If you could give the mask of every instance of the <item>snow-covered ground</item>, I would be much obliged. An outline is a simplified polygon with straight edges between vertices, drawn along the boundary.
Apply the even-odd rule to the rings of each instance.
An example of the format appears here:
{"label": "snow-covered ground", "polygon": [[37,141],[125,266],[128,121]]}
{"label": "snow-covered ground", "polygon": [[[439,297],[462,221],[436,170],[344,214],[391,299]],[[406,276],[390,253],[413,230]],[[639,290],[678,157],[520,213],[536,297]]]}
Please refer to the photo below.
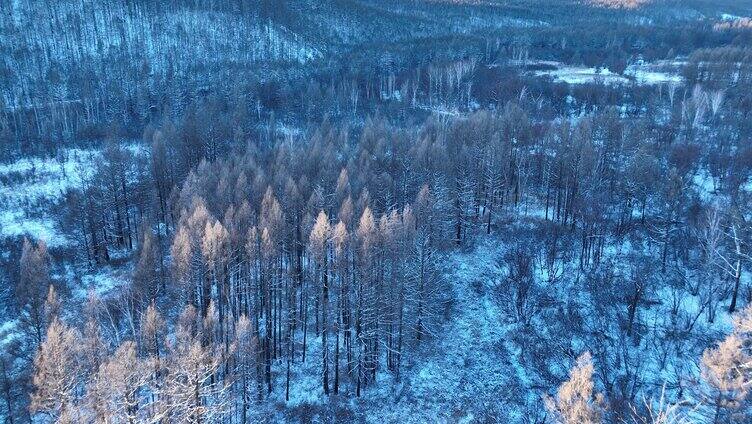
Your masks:
{"label": "snow-covered ground", "polygon": [[[377,384],[365,388],[361,398],[339,399],[327,399],[321,386],[321,340],[310,332],[306,364],[301,363],[299,349],[293,366],[290,401],[285,403],[285,364],[279,363],[275,366],[276,381],[272,399],[276,404],[286,406],[286,415],[290,410],[310,408],[319,411],[332,403],[346,402],[349,409],[357,414],[367,410],[368,414],[363,416],[364,422],[375,423],[476,422],[483,417],[504,420],[519,419],[526,406],[540,401],[539,392],[531,389],[532,384],[510,335],[519,329],[516,324],[508,324],[495,296],[497,286],[502,283],[503,270],[499,268],[498,260],[507,246],[498,237],[487,237],[471,250],[451,253],[446,256],[444,276],[453,301],[446,321],[435,337],[425,340],[418,350],[407,354],[403,364],[401,381],[397,382],[390,373],[381,370],[377,375]],[[354,388],[344,383],[340,391],[352,395]]]}
{"label": "snow-covered ground", "polygon": [[82,300],[87,298],[90,292],[95,293],[100,298],[104,297],[113,290],[119,287],[123,287],[129,284],[131,276],[131,267],[126,267],[123,269],[119,269],[108,267],[102,267],[94,272],[85,274],[80,277],[80,283],[74,288],[73,297]]}
{"label": "snow-covered ground", "polygon": [[493,236],[480,241],[477,247],[468,252],[458,252],[447,257],[445,278],[451,284],[454,302],[450,321],[442,330],[437,344],[427,358],[414,365],[408,380],[412,401],[446,421],[473,421],[481,415],[490,413],[489,408],[498,406],[499,400],[505,406],[502,411],[492,411],[508,419],[519,415],[532,393],[528,374],[521,364],[518,351],[510,341],[510,334],[517,326],[506,323],[505,313],[500,309],[494,295],[496,287],[504,281],[498,262],[507,245]]}
{"label": "snow-covered ground", "polygon": [[654,64],[646,63],[633,64],[628,67],[624,73],[624,75],[632,79],[636,83],[640,85],[675,84],[682,84],[685,80],[680,74],[680,69],[681,65],[663,63],[659,62]]}
{"label": "snow-covered ground", "polygon": [[[548,284],[545,272],[536,265],[536,277],[545,289],[537,295],[549,299],[530,324],[516,322],[499,294],[514,291],[508,284],[503,257],[532,229],[543,222],[536,214],[531,214],[506,234],[478,237],[472,248],[449,253],[444,259],[444,277],[451,293],[452,304],[442,328],[416,352],[407,355],[399,383],[387,372],[379,372],[377,386],[367,387],[362,398],[326,398],[320,386],[320,340],[309,334],[309,362],[293,366],[291,402],[284,402],[284,364],[277,364],[277,381],[273,399],[281,411],[309,411],[314,422],[331,406],[343,401],[350,411],[368,423],[479,422],[519,422],[543,418],[542,397],[553,392],[564,377],[575,356],[592,349],[597,367],[614,367],[611,372],[635,379],[634,384],[642,386],[645,394],[658,396],[665,384],[669,400],[675,401],[679,382],[697,376],[697,362],[702,351],[731,328],[726,299],[719,304],[714,322],[707,321],[701,294],[692,294],[685,288],[659,282],[637,311],[636,323],[639,333],[632,338],[626,337],[622,326],[627,305],[620,300],[617,307],[593,311],[599,302],[592,298],[593,274],[580,270],[576,257],[562,264],[560,279]],[[613,239],[609,237],[602,261],[618,279],[628,279],[632,271],[627,265],[632,255],[643,253],[649,256],[657,247],[649,242]],[[661,351],[654,340],[671,339],[670,351]],[[279,419],[290,419],[289,415],[280,415]],[[588,311],[575,314],[572,320],[572,311]]]}
{"label": "snow-covered ground", "polygon": [[[60,151],[58,155],[51,157],[26,157],[10,163],[0,164],[0,238],[11,238],[27,236],[35,240],[44,240],[51,247],[63,247],[70,243],[69,238],[59,230],[58,224],[52,213],[54,208],[60,205],[68,191],[79,189],[84,181],[92,177],[95,170],[95,165],[102,157],[101,151],[93,149],[80,149],[73,148]],[[127,144],[126,148],[134,154],[143,154],[142,148],[136,144]]]}
{"label": "snow-covered ground", "polygon": [[600,69],[588,67],[562,65],[556,69],[535,71],[534,75],[541,77],[550,77],[556,82],[561,82],[571,84],[587,84],[592,83],[617,84],[628,83],[628,79],[605,68]]}
{"label": "snow-covered ground", "polygon": [[677,62],[662,62],[650,63],[640,62],[629,65],[622,75],[611,71],[607,68],[597,68],[582,66],[569,65],[553,61],[532,61],[524,64],[530,67],[540,67],[544,69],[532,70],[531,74],[540,77],[549,77],[555,82],[574,84],[588,84],[597,83],[609,85],[627,84],[648,85],[671,84],[680,84],[684,81],[680,73],[681,64]]}
{"label": "snow-covered ground", "polygon": [[728,21],[734,21],[741,18],[740,16],[735,15],[727,13],[722,13],[721,16],[721,20]]}
{"label": "snow-covered ground", "polygon": [[28,236],[34,239],[43,239],[52,247],[68,244],[68,238],[60,232],[54,219],[48,214],[49,210],[61,201],[68,190],[79,187],[83,179],[91,176],[94,160],[99,154],[91,150],[69,149],[54,157],[38,157],[24,158],[12,163],[0,165],[0,237],[9,237]]}

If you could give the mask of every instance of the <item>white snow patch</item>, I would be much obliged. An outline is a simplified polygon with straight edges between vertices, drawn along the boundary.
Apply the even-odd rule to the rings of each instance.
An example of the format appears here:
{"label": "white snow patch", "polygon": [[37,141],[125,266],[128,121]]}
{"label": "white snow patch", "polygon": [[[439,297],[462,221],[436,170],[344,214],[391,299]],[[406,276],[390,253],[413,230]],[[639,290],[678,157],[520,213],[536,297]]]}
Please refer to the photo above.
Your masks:
{"label": "white snow patch", "polygon": [[[60,247],[69,244],[70,240],[58,228],[52,209],[63,201],[68,191],[79,189],[84,181],[92,177],[95,171],[95,164],[102,158],[101,151],[92,149],[72,149],[63,149],[56,157],[26,157],[10,163],[0,164],[0,238],[28,236],[34,239],[43,239],[50,247]],[[130,144],[125,147],[135,155],[143,154],[143,150],[140,145]]]}
{"label": "white snow patch", "polygon": [[710,202],[715,196],[717,190],[714,178],[707,169],[703,168],[692,177],[693,183],[697,188],[697,193],[704,202]]}
{"label": "white snow patch", "polygon": [[651,63],[640,61],[636,63],[629,65],[622,75],[611,71],[607,68],[598,68],[582,66],[569,65],[554,61],[513,61],[510,63],[534,68],[539,67],[544,69],[532,70],[531,74],[540,77],[550,77],[555,82],[572,84],[576,85],[597,83],[609,85],[627,84],[646,85],[673,84],[680,84],[685,81],[679,72],[684,62],[676,62],[662,61]]}
{"label": "white snow patch", "polygon": [[19,337],[18,328],[18,320],[14,319],[3,322],[0,326],[0,348],[3,348],[14,341],[15,339]]}
{"label": "white snow patch", "polygon": [[629,83],[629,80],[622,76],[612,72],[606,68],[601,69],[588,67],[574,66],[567,66],[565,65],[553,70],[534,71],[535,76],[547,76],[552,77],[555,82],[561,82],[571,84],[588,84],[592,83],[615,84]]}

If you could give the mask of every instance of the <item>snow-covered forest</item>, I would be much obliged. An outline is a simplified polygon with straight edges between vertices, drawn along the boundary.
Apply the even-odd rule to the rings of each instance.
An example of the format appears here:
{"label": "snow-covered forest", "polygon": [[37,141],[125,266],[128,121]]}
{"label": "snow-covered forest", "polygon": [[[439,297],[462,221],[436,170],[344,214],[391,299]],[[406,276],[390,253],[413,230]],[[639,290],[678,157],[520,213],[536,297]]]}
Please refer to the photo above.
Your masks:
{"label": "snow-covered forest", "polygon": [[752,26],[752,0],[9,0],[0,2],[0,419],[7,423],[407,423],[708,424],[752,422]]}

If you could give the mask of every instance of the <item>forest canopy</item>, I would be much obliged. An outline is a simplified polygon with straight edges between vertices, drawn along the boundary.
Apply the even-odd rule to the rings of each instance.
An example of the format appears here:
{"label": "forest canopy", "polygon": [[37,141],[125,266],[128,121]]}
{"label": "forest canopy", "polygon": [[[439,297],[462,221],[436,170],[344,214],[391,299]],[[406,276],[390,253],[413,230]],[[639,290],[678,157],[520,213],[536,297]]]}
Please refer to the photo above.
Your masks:
{"label": "forest canopy", "polygon": [[0,145],[0,416],[8,423],[490,422],[497,423],[743,423],[752,420],[752,220],[752,76],[748,1],[552,1],[386,1],[244,0],[228,2],[8,1],[0,7]]}

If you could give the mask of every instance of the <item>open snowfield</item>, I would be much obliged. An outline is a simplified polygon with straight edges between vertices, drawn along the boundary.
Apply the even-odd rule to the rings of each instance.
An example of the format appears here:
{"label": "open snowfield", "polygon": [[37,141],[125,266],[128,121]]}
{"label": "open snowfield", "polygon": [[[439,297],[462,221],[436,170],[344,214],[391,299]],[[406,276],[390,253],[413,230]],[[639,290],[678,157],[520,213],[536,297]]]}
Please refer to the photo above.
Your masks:
{"label": "open snowfield", "polygon": [[574,85],[599,83],[609,85],[616,85],[633,84],[640,85],[683,84],[684,78],[680,75],[682,63],[678,62],[662,62],[650,63],[640,62],[629,65],[622,75],[611,71],[607,68],[595,68],[583,66],[569,65],[553,61],[534,61],[525,64],[530,67],[542,67],[546,69],[532,71],[531,75],[550,78],[555,82],[565,83]]}

